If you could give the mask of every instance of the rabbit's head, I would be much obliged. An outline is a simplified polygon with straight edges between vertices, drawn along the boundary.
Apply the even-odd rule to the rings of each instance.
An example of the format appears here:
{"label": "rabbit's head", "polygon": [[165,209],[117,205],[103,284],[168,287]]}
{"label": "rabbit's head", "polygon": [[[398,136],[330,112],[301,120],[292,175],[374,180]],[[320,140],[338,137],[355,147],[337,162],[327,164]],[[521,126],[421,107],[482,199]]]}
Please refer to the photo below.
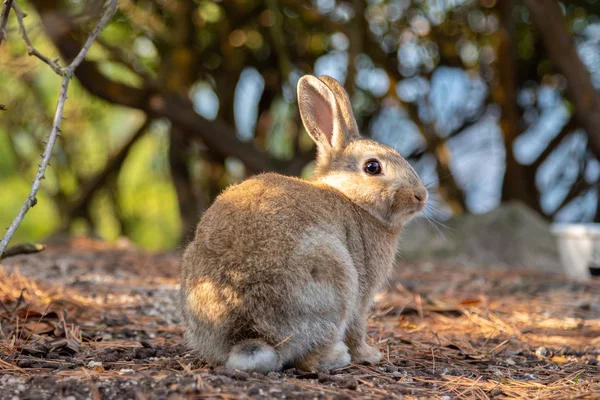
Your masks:
{"label": "rabbit's head", "polygon": [[319,78],[307,75],[301,78],[298,83],[298,100],[300,112],[305,128],[317,145],[317,159],[315,171],[315,180],[335,187],[353,202],[361,207],[394,231],[400,230],[404,224],[424,208],[429,194],[417,174],[408,162],[393,148],[365,138],[360,135],[353,113],[349,97],[341,85],[333,78],[325,76]]}

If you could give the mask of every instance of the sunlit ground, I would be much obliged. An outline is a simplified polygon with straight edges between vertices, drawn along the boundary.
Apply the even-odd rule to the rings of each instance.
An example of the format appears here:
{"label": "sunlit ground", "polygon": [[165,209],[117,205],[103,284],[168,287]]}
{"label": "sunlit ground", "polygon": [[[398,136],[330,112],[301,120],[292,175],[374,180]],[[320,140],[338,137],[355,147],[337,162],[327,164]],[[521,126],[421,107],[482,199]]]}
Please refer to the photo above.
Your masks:
{"label": "sunlit ground", "polygon": [[394,396],[443,398],[447,396],[463,398],[551,398],[566,397],[597,398],[600,394],[600,282],[575,283],[561,277],[514,270],[463,270],[425,263],[399,264],[394,282],[388,291],[378,295],[368,335],[385,356],[380,364],[372,367],[355,365],[329,374],[314,374],[289,371],[266,376],[205,368],[182,344],[182,328],[177,299],[179,254],[149,254],[133,249],[126,241],[115,246],[83,238],[69,242],[55,243],[42,253],[5,259],[0,276],[1,368],[6,378],[0,381],[0,389],[16,391],[20,387],[49,395],[56,392],[104,397],[130,394],[139,398],[151,398],[162,395],[237,398],[261,392],[273,397],[296,397],[307,392],[321,398],[338,395],[349,398]]}

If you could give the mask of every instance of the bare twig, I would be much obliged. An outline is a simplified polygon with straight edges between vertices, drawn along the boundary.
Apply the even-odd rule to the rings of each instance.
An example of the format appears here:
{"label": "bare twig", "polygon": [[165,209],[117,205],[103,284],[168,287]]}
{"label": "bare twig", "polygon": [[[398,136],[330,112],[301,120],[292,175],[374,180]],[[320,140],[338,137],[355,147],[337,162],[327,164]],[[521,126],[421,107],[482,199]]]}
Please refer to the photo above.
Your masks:
{"label": "bare twig", "polygon": [[99,38],[95,41],[111,53],[111,55],[114,59],[130,69],[133,72],[140,74],[145,80],[149,81],[153,84],[156,84],[154,80],[155,73],[146,67],[132,54],[124,50],[120,47],[111,44],[101,38]]}
{"label": "bare twig", "polygon": [[16,3],[13,3],[12,6],[15,11],[17,18],[21,35],[26,44],[29,56],[33,55],[51,67],[54,72],[61,76],[65,76],[65,69],[61,67],[58,63],[58,59],[52,60],[45,56],[36,49],[32,44],[27,34],[24,24],[23,20],[27,15],[18,7]]}
{"label": "bare twig", "polygon": [[133,0],[121,0],[120,3],[121,11],[137,29],[168,42],[169,40],[167,27],[164,24],[155,14],[140,7]]}
{"label": "bare twig", "polygon": [[9,248],[0,255],[0,259],[2,259],[18,255],[36,253],[44,250],[45,246],[43,244],[25,243],[23,244],[16,245]]}
{"label": "bare twig", "polygon": [[[38,202],[36,196],[42,181],[45,177],[45,171],[49,163],[54,145],[57,139],[61,134],[61,129],[60,127],[69,84],[76,68],[81,64],[92,44],[95,40],[104,26],[112,17],[117,9],[117,4],[118,0],[111,0],[104,14],[73,61],[66,68],[57,70],[49,63],[53,70],[63,77],[60,89],[58,101],[51,131],[42,156],[42,161],[39,165],[38,171],[32,185],[30,192],[16,217],[9,227],[4,237],[0,243],[0,254],[3,253],[16,230],[23,220],[28,210]],[[22,14],[19,21],[24,39],[27,37],[22,23]]]}
{"label": "bare twig", "polygon": [[4,0],[2,9],[0,15],[0,45],[1,45],[4,38],[5,30],[8,18],[9,13],[12,6],[13,0]]}

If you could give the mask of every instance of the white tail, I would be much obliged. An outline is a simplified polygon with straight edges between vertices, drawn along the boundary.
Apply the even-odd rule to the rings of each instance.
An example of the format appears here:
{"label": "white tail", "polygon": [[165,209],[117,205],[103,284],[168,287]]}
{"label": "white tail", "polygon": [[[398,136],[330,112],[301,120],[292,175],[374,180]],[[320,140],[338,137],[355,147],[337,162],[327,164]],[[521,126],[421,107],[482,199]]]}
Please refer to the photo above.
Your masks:
{"label": "white tail", "polygon": [[282,369],[282,364],[278,353],[274,347],[269,345],[263,341],[254,339],[243,341],[235,345],[230,352],[226,365],[227,368],[247,371],[264,372],[277,371]]}

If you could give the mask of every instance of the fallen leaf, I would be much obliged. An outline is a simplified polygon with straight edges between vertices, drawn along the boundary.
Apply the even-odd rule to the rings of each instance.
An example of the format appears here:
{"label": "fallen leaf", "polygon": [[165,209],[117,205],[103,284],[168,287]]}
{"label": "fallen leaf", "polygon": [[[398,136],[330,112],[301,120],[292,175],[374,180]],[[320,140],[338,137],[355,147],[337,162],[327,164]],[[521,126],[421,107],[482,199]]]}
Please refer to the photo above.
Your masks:
{"label": "fallen leaf", "polygon": [[22,319],[27,320],[33,318],[38,318],[38,319],[43,316],[43,314],[35,310],[27,309],[23,309],[17,314],[20,319]]}
{"label": "fallen leaf", "polygon": [[27,329],[30,333],[35,334],[43,334],[53,332],[54,328],[55,328],[53,324],[48,322],[38,321],[32,321],[28,322],[23,325],[25,329]]}
{"label": "fallen leaf", "polygon": [[74,339],[69,339],[61,338],[63,339],[58,339],[51,342],[47,344],[50,348],[50,352],[58,351],[60,353],[66,353],[71,355],[79,351],[79,343]]}
{"label": "fallen leaf", "polygon": [[466,299],[460,302],[459,304],[465,307],[472,307],[477,305],[481,303],[481,299],[475,298],[471,298],[473,299]]}
{"label": "fallen leaf", "polygon": [[413,322],[404,321],[406,322],[400,322],[400,328],[407,330],[415,330],[419,328],[419,325]]}

